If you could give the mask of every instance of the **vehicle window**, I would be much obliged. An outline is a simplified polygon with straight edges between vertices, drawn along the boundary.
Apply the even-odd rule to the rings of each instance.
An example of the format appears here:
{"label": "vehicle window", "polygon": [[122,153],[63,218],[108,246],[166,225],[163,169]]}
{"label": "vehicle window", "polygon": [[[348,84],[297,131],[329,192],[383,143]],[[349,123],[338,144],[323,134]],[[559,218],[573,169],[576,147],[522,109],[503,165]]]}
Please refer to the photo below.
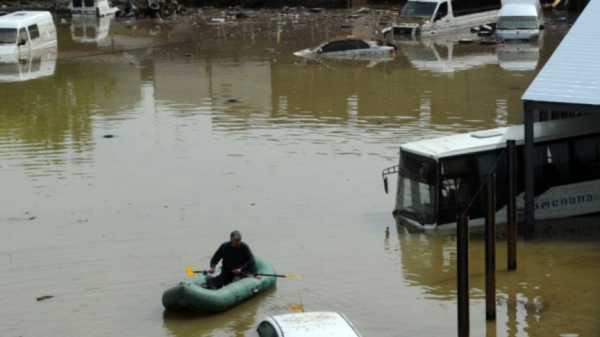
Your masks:
{"label": "vehicle window", "polygon": [[38,26],[35,24],[33,25],[31,25],[28,27],[29,33],[31,40],[35,40],[35,39],[39,38],[40,35]]}
{"label": "vehicle window", "polygon": [[19,31],[19,35],[18,39],[19,43],[26,43],[28,40],[27,33],[25,29],[23,28],[22,27]]}
{"label": "vehicle window", "polygon": [[434,12],[437,4],[434,2],[426,2],[408,1],[403,8],[401,12],[401,16],[416,17],[420,17],[428,19],[432,19],[431,18]]}
{"label": "vehicle window", "polygon": [[94,0],[84,0],[84,3],[86,7],[94,7]]}
{"label": "vehicle window", "polygon": [[278,337],[278,335],[275,329],[270,323],[266,322],[262,322],[258,327],[257,330],[259,337]]}
{"label": "vehicle window", "polygon": [[73,7],[82,7],[82,0],[73,0]]}
{"label": "vehicle window", "polygon": [[437,21],[447,16],[448,12],[448,6],[447,2],[442,2],[444,3],[441,3],[436,14],[434,21]]}
{"label": "vehicle window", "polygon": [[17,30],[12,28],[0,28],[0,44],[15,44],[17,40]]}
{"label": "vehicle window", "polygon": [[352,50],[359,49],[368,49],[369,45],[365,42],[361,40],[342,40],[338,41],[334,41],[327,44],[322,47],[322,52],[332,52]]}
{"label": "vehicle window", "polygon": [[582,181],[587,179],[600,177],[600,137],[594,137],[592,138],[582,139],[573,141],[574,159],[573,163],[574,167],[574,175]]}
{"label": "vehicle window", "polygon": [[497,29],[501,30],[505,30],[532,29],[537,29],[538,27],[537,18],[533,16],[504,16],[499,18],[497,24]]}
{"label": "vehicle window", "polygon": [[431,159],[407,152],[401,152],[400,169],[399,176],[397,202],[397,207],[399,214],[413,219],[424,224],[430,224],[434,222],[435,213],[435,193],[434,193],[436,186],[435,182],[437,175],[437,167],[436,162]]}

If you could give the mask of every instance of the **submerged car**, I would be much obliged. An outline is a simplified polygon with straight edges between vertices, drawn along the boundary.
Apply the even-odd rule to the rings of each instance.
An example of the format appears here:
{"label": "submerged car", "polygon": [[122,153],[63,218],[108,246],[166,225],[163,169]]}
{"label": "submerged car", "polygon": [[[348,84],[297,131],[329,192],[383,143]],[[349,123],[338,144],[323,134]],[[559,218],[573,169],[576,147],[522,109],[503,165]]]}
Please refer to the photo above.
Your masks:
{"label": "submerged car", "polygon": [[351,38],[349,39],[336,40],[324,43],[315,48],[309,48],[295,52],[294,55],[299,57],[310,58],[323,57],[341,59],[361,59],[365,60],[380,59],[385,59],[392,60],[395,54],[395,47],[384,45],[379,42],[360,39]]}
{"label": "submerged car", "polygon": [[357,337],[362,337],[359,333],[348,319],[342,314],[334,312],[304,312],[302,313],[294,313],[272,316],[265,319],[258,325],[257,330],[259,337]]}
{"label": "submerged car", "polygon": [[544,26],[544,19],[542,9],[539,1],[535,0],[523,0],[517,1],[513,0],[513,2],[508,3],[503,6],[499,13],[496,29],[496,36],[499,41],[520,40],[534,40],[538,38]]}

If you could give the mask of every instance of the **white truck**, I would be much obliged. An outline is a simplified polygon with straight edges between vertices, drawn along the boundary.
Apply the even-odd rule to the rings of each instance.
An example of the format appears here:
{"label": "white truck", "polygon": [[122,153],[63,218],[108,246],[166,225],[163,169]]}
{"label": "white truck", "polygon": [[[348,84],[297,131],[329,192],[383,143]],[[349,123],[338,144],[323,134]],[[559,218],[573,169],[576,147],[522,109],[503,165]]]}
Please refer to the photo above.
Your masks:
{"label": "white truck", "polygon": [[487,24],[491,24],[496,22],[499,10],[502,6],[501,0],[409,0],[404,6],[396,23],[382,30],[383,35],[386,40],[398,37],[407,37],[411,38],[431,36],[476,27]]}

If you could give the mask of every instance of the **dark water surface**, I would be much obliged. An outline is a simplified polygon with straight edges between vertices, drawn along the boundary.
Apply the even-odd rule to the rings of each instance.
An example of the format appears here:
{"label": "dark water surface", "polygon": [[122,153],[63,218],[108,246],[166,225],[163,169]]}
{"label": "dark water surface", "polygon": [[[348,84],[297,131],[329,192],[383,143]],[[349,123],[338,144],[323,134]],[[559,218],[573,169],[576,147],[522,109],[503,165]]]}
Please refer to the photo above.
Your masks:
{"label": "dark water surface", "polygon": [[[49,69],[52,75],[26,81],[0,83],[0,223],[0,336],[146,336],[253,336],[256,323],[266,315],[288,312],[291,305],[302,304],[306,310],[334,310],[346,313],[365,336],[453,336],[456,332],[455,242],[452,236],[411,234],[395,226],[391,216],[393,197],[383,193],[379,170],[396,163],[398,144],[415,139],[519,123],[521,119],[521,95],[569,27],[559,19],[548,25],[540,45],[496,46],[432,42],[402,44],[394,61],[385,63],[304,62],[291,55],[296,50],[316,45],[339,34],[345,12],[333,12],[324,17],[280,18],[275,14],[240,24],[208,25],[193,17],[165,23],[111,22],[109,36],[96,43],[76,38],[85,31],[82,23],[60,23],[58,61],[46,64],[48,57],[1,67],[3,74],[18,69],[30,75],[40,68]],[[598,240],[553,238],[519,243],[519,272],[505,272],[504,242],[498,242],[498,318],[495,324],[485,324],[483,293],[483,249],[480,238],[472,240],[472,336],[600,336],[600,244]],[[240,229],[256,254],[271,260],[279,272],[301,274],[301,281],[280,280],[278,288],[218,316],[185,317],[163,314],[161,292],[181,279],[186,265],[205,267],[211,254],[232,229]],[[54,295],[50,300],[35,302],[41,295]],[[392,234],[386,239],[384,232],[389,225]]]}

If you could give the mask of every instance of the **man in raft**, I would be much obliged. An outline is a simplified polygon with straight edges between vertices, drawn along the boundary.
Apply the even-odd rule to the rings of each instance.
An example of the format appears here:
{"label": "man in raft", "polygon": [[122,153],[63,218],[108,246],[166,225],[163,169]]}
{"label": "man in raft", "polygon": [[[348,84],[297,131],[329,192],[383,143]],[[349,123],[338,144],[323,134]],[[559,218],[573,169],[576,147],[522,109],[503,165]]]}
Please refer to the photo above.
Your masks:
{"label": "man in raft", "polygon": [[207,279],[207,286],[211,289],[218,289],[244,276],[255,272],[255,262],[254,257],[248,245],[242,241],[242,237],[240,232],[236,230],[230,233],[230,240],[222,244],[213,255],[210,262],[210,267],[208,273],[213,274],[216,266],[222,259],[222,271],[217,277]]}

